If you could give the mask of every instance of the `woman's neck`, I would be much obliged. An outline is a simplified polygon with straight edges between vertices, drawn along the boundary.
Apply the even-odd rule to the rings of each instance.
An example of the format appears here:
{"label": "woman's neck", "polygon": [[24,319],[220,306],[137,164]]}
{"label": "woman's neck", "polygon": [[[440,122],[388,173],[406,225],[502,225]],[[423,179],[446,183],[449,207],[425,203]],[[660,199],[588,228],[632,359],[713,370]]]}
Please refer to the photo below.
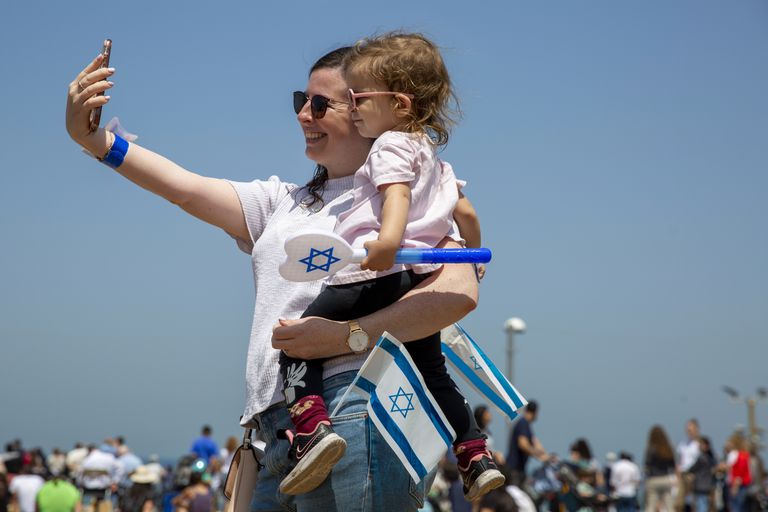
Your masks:
{"label": "woman's neck", "polygon": [[337,179],[342,178],[353,175],[362,164],[358,165],[360,166],[354,167],[348,165],[342,166],[336,166],[332,168],[326,167],[329,179]]}

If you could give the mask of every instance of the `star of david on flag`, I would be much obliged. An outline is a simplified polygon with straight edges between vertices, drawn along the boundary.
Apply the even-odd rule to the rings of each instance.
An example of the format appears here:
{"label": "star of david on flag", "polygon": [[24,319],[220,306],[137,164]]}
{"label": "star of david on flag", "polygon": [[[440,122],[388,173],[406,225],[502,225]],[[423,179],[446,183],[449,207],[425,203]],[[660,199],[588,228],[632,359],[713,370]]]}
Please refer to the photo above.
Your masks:
{"label": "star of david on flag", "polygon": [[441,331],[441,342],[442,350],[446,360],[456,372],[471,385],[491,403],[512,420],[518,416],[517,411],[528,403],[525,399],[459,324],[454,324]]}
{"label": "star of david on flag", "polygon": [[367,407],[369,418],[392,449],[416,483],[420,482],[436,465],[455,439],[456,435],[425,383],[414,363],[400,342],[385,331],[359,371],[357,376],[330,416],[334,416],[352,389],[369,399]]}
{"label": "star of david on flag", "polygon": [[[306,273],[316,270],[321,270],[326,272],[330,272],[330,265],[341,260],[333,255],[334,248],[332,247],[322,251],[310,247],[310,255],[298,261],[307,265]],[[320,259],[325,258],[325,263],[319,264],[315,264],[315,257]]]}
{"label": "star of david on flag", "polygon": [[[389,412],[398,412],[402,414],[403,418],[406,418],[409,411],[414,410],[412,403],[413,393],[405,393],[402,387],[399,387],[397,393],[389,396],[392,403],[392,406]],[[402,403],[405,407],[403,409]]]}

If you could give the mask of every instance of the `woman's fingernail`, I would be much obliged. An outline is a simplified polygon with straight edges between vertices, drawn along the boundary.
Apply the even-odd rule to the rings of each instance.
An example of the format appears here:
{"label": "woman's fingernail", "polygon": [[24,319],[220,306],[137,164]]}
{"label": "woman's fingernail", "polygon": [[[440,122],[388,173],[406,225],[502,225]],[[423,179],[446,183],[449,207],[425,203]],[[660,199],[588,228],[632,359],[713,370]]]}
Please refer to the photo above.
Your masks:
{"label": "woman's fingernail", "polygon": [[111,87],[114,85],[114,82],[110,81],[107,81],[107,82],[110,88]]}
{"label": "woman's fingernail", "polygon": [[111,96],[106,95],[106,96],[103,97],[107,100],[111,99]]}
{"label": "woman's fingernail", "polygon": [[115,72],[115,68],[113,67],[109,67],[111,68],[107,68],[107,70],[110,74]]}

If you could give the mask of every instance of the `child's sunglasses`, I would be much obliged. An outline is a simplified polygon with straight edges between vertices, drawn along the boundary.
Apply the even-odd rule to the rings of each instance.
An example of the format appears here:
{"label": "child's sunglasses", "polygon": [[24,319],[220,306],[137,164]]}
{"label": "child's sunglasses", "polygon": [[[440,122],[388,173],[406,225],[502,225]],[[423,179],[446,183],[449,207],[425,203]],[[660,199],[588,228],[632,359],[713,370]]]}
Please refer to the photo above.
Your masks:
{"label": "child's sunglasses", "polygon": [[357,98],[363,98],[377,96],[390,96],[403,95],[411,99],[415,99],[413,94],[399,92],[389,91],[376,91],[360,92],[356,92],[352,89],[348,89],[348,97],[351,108],[352,111],[356,111],[358,106],[357,103]]}
{"label": "child's sunglasses", "polygon": [[322,119],[325,115],[328,107],[330,103],[338,103],[348,105],[345,102],[328,98],[320,95],[315,95],[310,98],[307,94],[302,91],[293,91],[293,104],[295,113],[299,114],[309,100],[310,104],[310,108],[313,119]]}

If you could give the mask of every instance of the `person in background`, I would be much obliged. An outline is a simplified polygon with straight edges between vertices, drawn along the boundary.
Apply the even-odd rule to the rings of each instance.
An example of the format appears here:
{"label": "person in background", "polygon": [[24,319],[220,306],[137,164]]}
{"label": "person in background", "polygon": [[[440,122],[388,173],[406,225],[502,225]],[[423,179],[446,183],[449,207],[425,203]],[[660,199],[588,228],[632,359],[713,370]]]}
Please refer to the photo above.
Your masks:
{"label": "person in background", "polygon": [[193,443],[190,449],[190,452],[195,454],[200,458],[204,460],[208,463],[210,462],[211,458],[218,457],[219,453],[219,449],[215,441],[211,438],[212,430],[209,425],[204,425],[201,430],[201,435]]}
{"label": "person in background", "polygon": [[650,430],[645,454],[644,469],[646,480],[646,512],[656,512],[658,503],[662,503],[664,507],[664,512],[672,512],[674,504],[673,491],[676,485],[674,453],[670,442],[664,429],[659,425],[654,425]]}
{"label": "person in background", "polygon": [[209,476],[208,485],[212,492],[217,510],[219,507],[219,502],[224,503],[223,490],[223,485],[226,475],[222,475],[221,466],[222,463],[220,458],[216,457],[211,459],[207,472]]}
{"label": "person in background", "polygon": [[82,463],[78,480],[79,486],[83,492],[83,501],[85,505],[93,504],[94,509],[97,510],[101,502],[111,503],[113,493],[117,491],[119,483],[122,477],[121,467],[114,455],[107,451],[102,451],[102,447],[109,448],[106,444],[99,448],[93,447]]}
{"label": "person in background", "polygon": [[570,447],[570,462],[578,469],[588,469],[594,473],[595,482],[594,486],[602,492],[606,490],[606,483],[603,472],[598,460],[593,457],[592,451],[588,442],[585,438],[578,438]]}
{"label": "person in background", "polygon": [[31,469],[31,473],[41,476],[45,480],[51,475],[47,465],[45,455],[40,447],[36,447],[29,452]]}
{"label": "person in background", "polygon": [[10,502],[10,494],[8,478],[6,466],[0,456],[0,511],[6,511]]}
{"label": "person in background", "polygon": [[729,494],[728,504],[730,512],[746,512],[747,491],[752,482],[752,478],[750,468],[750,454],[747,448],[747,442],[742,434],[736,433],[727,441],[728,451],[727,458],[725,462],[728,468],[728,475],[727,479]]}
{"label": "person in background", "polygon": [[675,507],[678,512],[684,510],[685,506],[691,504],[690,500],[692,491],[693,481],[693,476],[689,471],[699,456],[700,451],[699,444],[700,430],[698,422],[694,417],[686,422],[685,430],[687,439],[679,443],[677,447],[677,462],[678,490],[675,500]]}
{"label": "person in background", "polygon": [[53,448],[51,453],[46,460],[49,471],[52,476],[64,475],[66,470],[66,457],[64,453],[58,448]]}
{"label": "person in background", "polygon": [[25,452],[22,446],[22,442],[19,438],[6,444],[5,449],[5,464],[7,472],[10,475],[19,474],[24,463],[24,459],[27,454]]}
{"label": "person in background", "polygon": [[631,455],[622,451],[619,455],[619,460],[613,464],[611,474],[611,486],[615,489],[614,495],[618,498],[615,505],[617,512],[637,512],[638,508],[637,493],[639,485],[641,481],[641,475],[639,467],[633,461]]}
{"label": "person in background", "polygon": [[473,506],[465,497],[463,491],[463,483],[458,469],[456,456],[452,450],[448,450],[443,459],[439,464],[440,470],[448,485],[446,498],[450,505],[449,509],[453,512],[472,512]]}
{"label": "person in background", "polygon": [[116,457],[117,455],[118,442],[113,438],[106,438],[99,447],[100,451],[111,454]]}
{"label": "person in background", "polygon": [[215,512],[216,510],[214,497],[209,485],[210,475],[207,471],[207,465],[203,459],[198,459],[193,465],[190,481],[189,485],[182,490],[177,496],[173,498],[172,503],[176,508],[176,512]]}
{"label": "person in background", "polygon": [[711,448],[710,440],[706,437],[701,436],[699,440],[700,453],[696,461],[688,471],[693,475],[693,490],[694,496],[695,512],[709,512],[712,494],[715,488],[715,473],[717,462],[714,454]]}
{"label": "person in background", "polygon": [[605,463],[603,471],[603,479],[607,486],[607,490],[610,495],[614,490],[610,483],[611,481],[611,475],[612,465],[616,462],[618,458],[615,452],[608,452],[605,456],[606,463]]}
{"label": "person in background", "polygon": [[149,471],[157,475],[158,488],[160,483],[161,483],[167,472],[160,462],[159,456],[156,454],[151,454],[148,458],[148,462],[145,466]]}
{"label": "person in background", "polygon": [[9,488],[11,495],[11,503],[17,506],[19,512],[35,512],[36,506],[36,495],[43,486],[45,482],[43,478],[37,475],[31,473],[31,466],[25,463],[20,470],[20,473],[13,478]]}
{"label": "person in background", "polygon": [[121,511],[126,512],[153,512],[159,508],[160,498],[159,486],[160,480],[158,474],[146,465],[141,465],[130,475],[131,484],[121,498]]}
{"label": "person in background", "polygon": [[228,472],[239,443],[238,439],[234,436],[229,436],[226,441],[225,445],[220,451],[220,455],[222,462],[221,472],[222,474],[222,478],[225,479]]}
{"label": "person in background", "polygon": [[122,443],[117,450],[117,461],[121,467],[121,473],[123,477],[121,481],[121,485],[128,486],[130,485],[129,477],[137,468],[143,464],[142,459],[132,452],[129,447]]}
{"label": "person in background", "polygon": [[56,474],[52,479],[45,483],[39,491],[36,498],[37,512],[79,512],[81,508],[81,495],[77,488],[65,479],[61,474]]}
{"label": "person in background", "polygon": [[238,439],[234,436],[229,436],[226,441],[225,445],[221,448],[220,453],[221,467],[217,475],[213,476],[215,480],[217,477],[220,483],[216,494],[217,505],[225,504],[226,499],[224,496],[224,486],[231,464],[239,443]]}
{"label": "person in background", "polygon": [[488,448],[497,464],[504,464],[505,460],[502,453],[494,450],[494,441],[489,426],[493,418],[490,409],[485,405],[481,404],[481,405],[476,406],[473,412],[477,425],[481,432],[486,438],[486,443]]}
{"label": "person in background", "polygon": [[81,442],[77,442],[72,450],[69,451],[66,455],[66,466],[68,474],[71,478],[76,478],[81,469],[82,462],[88,454],[89,452],[88,448]]}
{"label": "person in background", "polygon": [[517,421],[513,427],[509,442],[509,451],[506,459],[510,472],[511,481],[507,484],[515,485],[523,489],[526,478],[526,467],[529,457],[533,457],[543,462],[549,461],[550,457],[539,440],[534,434],[531,426],[536,420],[538,416],[538,403],[532,399],[526,406],[523,414]]}
{"label": "person in background", "polygon": [[[524,492],[515,486],[507,486],[494,489],[480,500],[478,512],[537,512],[536,506],[529,496]],[[508,467],[501,464],[500,469],[509,482],[510,475]]]}

